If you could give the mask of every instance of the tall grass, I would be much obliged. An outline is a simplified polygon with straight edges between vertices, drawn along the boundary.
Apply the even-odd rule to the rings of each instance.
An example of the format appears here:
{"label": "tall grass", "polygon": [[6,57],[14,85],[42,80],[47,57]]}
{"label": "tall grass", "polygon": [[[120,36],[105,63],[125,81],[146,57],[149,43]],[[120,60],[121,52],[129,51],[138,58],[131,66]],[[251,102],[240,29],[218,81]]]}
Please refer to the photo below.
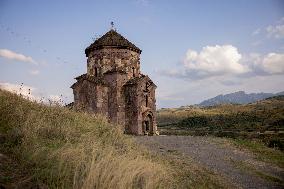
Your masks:
{"label": "tall grass", "polygon": [[164,165],[159,163],[144,150],[138,148],[129,136],[125,136],[122,131],[115,126],[109,124],[105,118],[101,116],[75,112],[58,106],[48,106],[29,101],[8,92],[0,90],[0,134],[6,139],[0,148],[6,153],[14,155],[26,169],[28,169],[31,176],[31,182],[38,183],[51,188],[144,188],[170,188],[170,170]]}

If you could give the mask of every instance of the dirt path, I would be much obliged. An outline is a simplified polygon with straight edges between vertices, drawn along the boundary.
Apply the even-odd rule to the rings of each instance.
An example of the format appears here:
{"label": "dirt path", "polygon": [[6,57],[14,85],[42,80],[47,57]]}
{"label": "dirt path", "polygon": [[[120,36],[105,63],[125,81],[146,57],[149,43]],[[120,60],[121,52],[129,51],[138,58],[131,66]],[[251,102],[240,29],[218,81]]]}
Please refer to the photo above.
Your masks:
{"label": "dirt path", "polygon": [[230,145],[223,145],[220,139],[216,138],[204,137],[182,136],[156,136],[150,137],[144,136],[135,138],[138,142],[146,146],[151,150],[162,152],[169,152],[176,151],[184,155],[188,156],[202,166],[210,170],[224,178],[227,181],[239,188],[254,188],[258,189],[269,188],[283,188],[284,173],[282,169],[257,160],[252,154],[238,149]]}

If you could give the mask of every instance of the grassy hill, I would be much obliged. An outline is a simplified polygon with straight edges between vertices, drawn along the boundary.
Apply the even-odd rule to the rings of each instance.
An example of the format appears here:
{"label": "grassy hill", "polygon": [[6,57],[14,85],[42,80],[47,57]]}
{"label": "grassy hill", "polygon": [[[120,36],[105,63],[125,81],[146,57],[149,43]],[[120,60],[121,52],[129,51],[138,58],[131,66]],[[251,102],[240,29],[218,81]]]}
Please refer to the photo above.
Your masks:
{"label": "grassy hill", "polygon": [[[49,106],[29,101],[15,94],[0,90],[0,187],[11,188],[112,188],[120,189],[135,188],[232,188],[230,183],[219,175],[211,171],[174,150],[169,150],[165,152],[151,152],[136,143],[133,136],[124,135],[119,126],[112,125],[102,116],[73,111],[63,107],[56,106]],[[167,110],[163,110],[164,115],[168,115],[164,127],[171,126],[189,117],[185,114],[180,114],[178,109],[175,117]],[[277,153],[273,161],[282,165],[282,154]],[[194,108],[193,112],[206,115],[205,110]],[[212,110],[207,110],[213,115],[218,114]],[[259,150],[263,154],[263,147]],[[267,154],[274,154],[270,152],[266,150]],[[161,119],[161,111],[158,118]]]}
{"label": "grassy hill", "polygon": [[277,147],[283,150],[284,146],[284,96],[270,97],[268,99],[244,105],[232,105],[230,104],[207,107],[202,108],[193,106],[180,108],[168,109],[162,109],[158,111],[158,125],[161,134],[195,135],[210,135],[235,138],[248,139],[259,139],[271,147]]}
{"label": "grassy hill", "polygon": [[54,106],[48,106],[29,101],[11,93],[0,90],[0,170],[0,184],[8,188],[29,188],[33,187],[44,188],[158,188],[166,188],[172,184],[168,179],[171,174],[171,170],[164,164],[159,162],[145,150],[137,146],[130,137],[123,134],[121,130],[114,126],[109,124],[106,119],[100,116],[92,116],[88,114],[75,112],[62,107]]}
{"label": "grassy hill", "polygon": [[19,96],[6,91],[0,90],[0,187],[9,188],[84,188],[82,189],[97,188],[101,189],[108,188],[124,189],[133,188],[146,188],[225,188],[229,185],[217,175],[198,165],[174,152],[170,151],[165,154],[151,152],[144,147],[139,145],[134,141],[135,137],[123,134],[122,130],[118,126],[109,124],[104,117],[97,115],[92,115],[82,112],[76,112],[60,106],[50,106],[29,101]]}

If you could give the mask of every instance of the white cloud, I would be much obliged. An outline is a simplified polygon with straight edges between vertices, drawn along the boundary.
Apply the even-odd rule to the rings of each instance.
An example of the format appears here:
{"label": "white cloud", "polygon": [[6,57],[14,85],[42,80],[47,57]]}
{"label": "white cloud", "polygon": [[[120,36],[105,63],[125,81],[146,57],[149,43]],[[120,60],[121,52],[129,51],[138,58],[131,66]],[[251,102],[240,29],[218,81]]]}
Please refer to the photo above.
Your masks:
{"label": "white cloud", "polygon": [[[214,46],[207,46],[203,48],[199,53],[193,50],[189,49],[186,54],[181,69],[173,69],[166,71],[160,72],[165,75],[180,78],[195,80],[210,78],[212,77],[221,79],[223,83],[231,83],[231,81],[238,83],[235,79],[242,77],[253,77],[259,75],[265,76],[266,75],[275,75],[284,73],[284,54],[278,53],[270,53],[262,55],[256,53],[252,53],[248,55],[243,55],[239,53],[237,48],[231,45],[218,45]],[[234,77],[233,80],[230,78]]]}
{"label": "white cloud", "polygon": [[21,84],[22,85],[9,83],[0,82],[0,89],[9,91],[10,92],[20,95],[25,98],[30,100],[33,101],[41,102],[47,104],[59,104],[63,105],[67,97],[66,96],[64,100],[63,98],[63,95],[44,95],[38,91],[39,90],[35,88],[27,85]]}
{"label": "white cloud", "polygon": [[284,74],[284,54],[270,53],[264,57],[262,63],[263,70],[268,73],[273,74]]}
{"label": "white cloud", "polygon": [[281,39],[284,38],[284,24],[280,25],[271,25],[266,28],[268,38],[269,37],[273,37],[277,39]]}
{"label": "white cloud", "polygon": [[242,55],[238,52],[237,48],[231,45],[225,45],[221,46],[218,45],[214,46],[207,46],[202,49],[200,53],[197,52],[192,50],[188,50],[184,62],[185,67],[189,69],[197,72],[208,73],[209,75],[214,74],[224,74],[228,73],[237,74],[244,73],[248,71],[247,67],[239,63],[242,57]]}
{"label": "white cloud", "polygon": [[[251,35],[254,36],[256,36],[260,34],[260,33],[267,34],[265,35],[269,38],[282,39],[284,38],[284,17],[283,17],[274,23],[270,25],[265,27],[266,28],[259,28],[253,31]],[[254,46],[258,45],[259,42],[254,42]]]}
{"label": "white cloud", "polygon": [[276,24],[268,26],[269,27],[266,27],[267,36],[270,38],[273,37],[277,39],[280,39],[284,38],[284,17],[281,18],[281,19],[276,22]]}
{"label": "white cloud", "polygon": [[40,71],[38,70],[31,70],[28,72],[32,75],[39,75]]}
{"label": "white cloud", "polygon": [[62,100],[62,96],[56,95],[49,95],[49,100],[53,101],[54,102],[61,102]]}
{"label": "white cloud", "polygon": [[283,74],[284,72],[284,54],[278,53],[269,53],[265,55],[263,55],[255,53],[250,53],[243,61],[247,63],[252,71],[253,74],[256,75],[274,75]]}
{"label": "white cloud", "polygon": [[193,79],[201,79],[214,76],[233,75],[243,74],[250,71],[248,67],[241,63],[242,55],[239,53],[237,48],[231,45],[218,45],[214,46],[209,46],[203,47],[199,53],[193,50],[189,49],[187,52],[183,62],[183,70],[172,70],[167,72],[167,75],[173,76],[182,77]]}
{"label": "white cloud", "polygon": [[[199,103],[203,100],[216,96],[220,94],[225,94],[234,92],[239,91],[246,91],[247,93],[272,92],[274,93],[284,91],[283,80],[284,82],[284,74],[279,74],[275,75],[257,75],[253,77],[240,77],[228,76],[209,78],[205,78],[201,80],[181,80],[174,78],[168,78],[160,79],[157,90],[157,108],[168,107],[178,107],[183,105],[187,105]],[[168,96],[173,98],[177,97],[181,99],[175,101],[167,98]],[[158,95],[160,90],[163,94]]]}
{"label": "white cloud", "polygon": [[0,57],[7,58],[5,59],[15,60],[23,62],[31,63],[36,65],[38,64],[35,60],[34,61],[32,57],[23,55],[24,54],[17,53],[7,49],[0,49]]}
{"label": "white cloud", "polygon": [[22,84],[21,85],[17,84],[7,83],[0,83],[0,89],[6,90],[16,94],[21,95],[25,98],[32,100],[40,101],[41,98],[39,96],[35,95],[36,89],[33,87]]}

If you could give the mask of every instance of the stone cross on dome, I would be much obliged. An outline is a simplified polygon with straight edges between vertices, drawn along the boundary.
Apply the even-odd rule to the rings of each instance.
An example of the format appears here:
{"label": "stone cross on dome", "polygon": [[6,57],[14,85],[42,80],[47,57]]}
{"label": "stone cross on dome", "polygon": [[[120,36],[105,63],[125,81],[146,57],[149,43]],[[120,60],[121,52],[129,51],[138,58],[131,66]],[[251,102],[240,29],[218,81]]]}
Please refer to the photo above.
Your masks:
{"label": "stone cross on dome", "polygon": [[111,30],[115,30],[114,26],[114,22],[112,20],[111,25]]}

